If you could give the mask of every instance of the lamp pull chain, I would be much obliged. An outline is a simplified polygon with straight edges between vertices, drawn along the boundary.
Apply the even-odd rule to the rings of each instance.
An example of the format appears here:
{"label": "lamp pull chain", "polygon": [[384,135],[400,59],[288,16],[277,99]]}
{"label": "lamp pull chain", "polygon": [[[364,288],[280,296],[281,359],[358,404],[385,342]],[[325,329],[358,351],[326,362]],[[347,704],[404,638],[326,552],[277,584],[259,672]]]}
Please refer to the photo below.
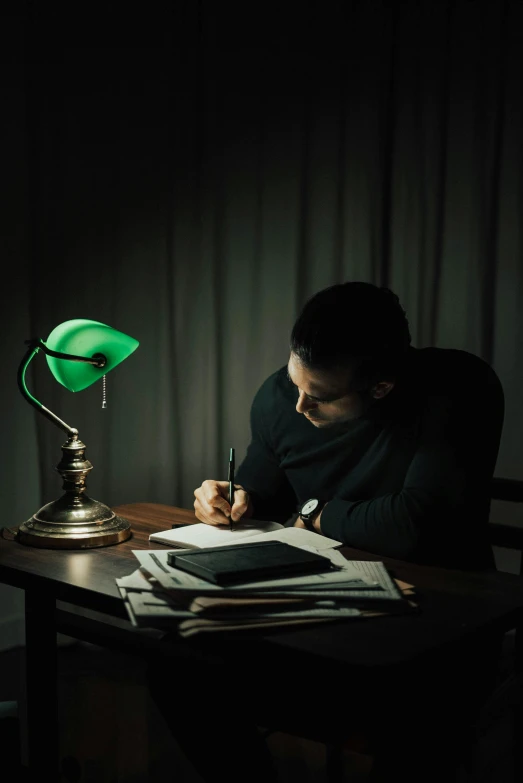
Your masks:
{"label": "lamp pull chain", "polygon": [[102,409],[103,409],[107,408],[106,391],[106,375],[104,374],[102,378]]}

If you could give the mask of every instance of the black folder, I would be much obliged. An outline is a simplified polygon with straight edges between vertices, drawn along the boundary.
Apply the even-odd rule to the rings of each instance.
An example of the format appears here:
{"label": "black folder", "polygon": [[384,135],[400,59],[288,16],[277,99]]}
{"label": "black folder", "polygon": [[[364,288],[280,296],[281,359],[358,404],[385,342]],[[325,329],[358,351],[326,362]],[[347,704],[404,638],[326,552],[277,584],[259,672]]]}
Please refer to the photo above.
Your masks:
{"label": "black folder", "polygon": [[170,566],[189,572],[217,585],[223,586],[323,572],[332,570],[332,564],[329,558],[280,541],[271,540],[266,542],[257,542],[204,548],[189,552],[179,553],[172,551],[167,553],[167,561]]}

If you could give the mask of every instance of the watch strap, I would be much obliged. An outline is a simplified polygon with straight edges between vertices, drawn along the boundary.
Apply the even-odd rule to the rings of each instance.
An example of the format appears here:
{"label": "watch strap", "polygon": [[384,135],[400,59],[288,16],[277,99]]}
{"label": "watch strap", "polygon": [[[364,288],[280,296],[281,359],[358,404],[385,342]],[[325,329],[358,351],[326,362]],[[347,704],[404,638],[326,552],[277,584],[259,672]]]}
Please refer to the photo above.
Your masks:
{"label": "watch strap", "polygon": [[300,518],[303,523],[308,530],[312,532],[316,532],[316,531],[314,527],[314,522],[319,513],[319,512],[315,514],[310,518],[304,518],[300,516]]}

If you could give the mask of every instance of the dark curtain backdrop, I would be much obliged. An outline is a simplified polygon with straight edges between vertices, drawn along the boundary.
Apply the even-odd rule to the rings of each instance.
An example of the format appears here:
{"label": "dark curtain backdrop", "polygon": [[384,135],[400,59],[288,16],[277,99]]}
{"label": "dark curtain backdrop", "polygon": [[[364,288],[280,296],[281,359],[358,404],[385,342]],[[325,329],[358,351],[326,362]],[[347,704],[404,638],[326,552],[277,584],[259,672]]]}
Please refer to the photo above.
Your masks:
{"label": "dark curtain backdrop", "polygon": [[117,4],[33,3],[4,13],[0,34],[4,63],[2,222],[4,284],[2,390],[2,499],[6,524],[17,524],[62,492],[55,469],[64,435],[23,401],[16,387],[16,370],[30,336],[46,338],[55,325],[77,316],[102,321],[139,339],[140,349],[108,376],[108,409],[101,410],[101,384],[73,396],[55,384],[41,355],[32,363],[29,384],[34,395],[79,431],[93,466],[87,494],[111,505],[142,500],[192,507],[194,488],[207,478],[225,478],[229,446],[242,458],[249,440],[249,406],[259,383],[286,361],[291,326],[306,298],[327,285],[350,279],[389,285],[399,296],[409,316],[414,344],[463,348],[486,358],[498,372],[506,392],[506,420],[496,474],[520,478],[523,474],[521,391],[523,380],[522,125],[523,3],[511,1],[326,2],[319,4],[255,2],[241,4],[187,1],[175,3]]}

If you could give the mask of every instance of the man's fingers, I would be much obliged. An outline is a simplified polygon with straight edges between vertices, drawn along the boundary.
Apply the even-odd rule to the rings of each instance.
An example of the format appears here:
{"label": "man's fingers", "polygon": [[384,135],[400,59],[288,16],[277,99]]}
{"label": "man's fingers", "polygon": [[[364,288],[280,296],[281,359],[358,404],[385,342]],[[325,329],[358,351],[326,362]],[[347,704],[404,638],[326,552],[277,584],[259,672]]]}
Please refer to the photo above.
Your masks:
{"label": "man's fingers", "polygon": [[249,495],[244,489],[236,489],[234,495],[234,503],[232,508],[231,519],[234,522],[239,521],[245,514],[246,516],[249,506]]}
{"label": "man's fingers", "polygon": [[229,522],[228,518],[224,512],[217,508],[210,506],[206,503],[204,505],[197,496],[194,502],[194,512],[197,519],[204,523],[217,526],[218,525],[225,525]]}
{"label": "man's fingers", "polygon": [[249,495],[240,485],[235,485],[234,500],[232,512],[229,503],[229,482],[223,481],[206,480],[194,492],[195,499],[194,503],[195,515],[201,521],[213,525],[223,525],[228,524],[230,515],[233,522],[238,520],[245,516],[250,516],[252,512]]}
{"label": "man's fingers", "polygon": [[195,514],[199,520],[211,525],[222,525],[227,524],[230,511],[230,507],[228,501],[228,481],[221,481],[205,480],[201,486],[194,491],[195,499],[194,506],[195,510]]}
{"label": "man's fingers", "polygon": [[219,508],[229,508],[227,500],[228,498],[228,481],[221,481],[207,480],[202,483],[200,490],[205,501],[211,506]]}

